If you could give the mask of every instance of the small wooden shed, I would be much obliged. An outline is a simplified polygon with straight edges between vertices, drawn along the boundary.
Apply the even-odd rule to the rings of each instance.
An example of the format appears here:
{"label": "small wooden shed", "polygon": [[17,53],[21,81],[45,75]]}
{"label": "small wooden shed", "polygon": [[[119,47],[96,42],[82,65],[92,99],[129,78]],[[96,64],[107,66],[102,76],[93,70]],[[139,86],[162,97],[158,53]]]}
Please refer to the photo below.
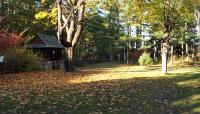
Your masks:
{"label": "small wooden shed", "polygon": [[43,60],[44,65],[44,69],[48,70],[49,69],[60,69],[60,65],[63,64],[62,57],[62,51],[65,47],[61,45],[55,36],[48,35],[40,33],[39,32],[33,40],[32,40],[28,46],[28,48],[33,50],[33,52],[39,54]]}

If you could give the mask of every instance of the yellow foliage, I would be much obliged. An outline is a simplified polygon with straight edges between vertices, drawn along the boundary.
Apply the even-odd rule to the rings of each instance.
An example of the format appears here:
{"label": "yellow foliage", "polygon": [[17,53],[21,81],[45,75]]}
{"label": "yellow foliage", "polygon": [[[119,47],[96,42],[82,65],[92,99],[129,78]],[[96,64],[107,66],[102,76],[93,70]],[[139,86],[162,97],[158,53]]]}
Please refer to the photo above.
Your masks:
{"label": "yellow foliage", "polygon": [[45,19],[49,20],[51,24],[55,25],[57,22],[57,8],[52,8],[50,12],[42,11],[41,11],[35,15],[35,18],[39,20],[41,19]]}
{"label": "yellow foliage", "polygon": [[51,14],[57,14],[57,8],[53,8],[51,11]]}
{"label": "yellow foliage", "polygon": [[46,2],[46,0],[41,0],[41,4],[42,4]]}
{"label": "yellow foliage", "polygon": [[40,12],[35,15],[36,20],[37,19],[42,19],[47,17],[48,15],[48,13],[43,11]]}
{"label": "yellow foliage", "polygon": [[50,20],[52,24],[56,25],[57,23],[57,8],[53,8],[49,14]]}

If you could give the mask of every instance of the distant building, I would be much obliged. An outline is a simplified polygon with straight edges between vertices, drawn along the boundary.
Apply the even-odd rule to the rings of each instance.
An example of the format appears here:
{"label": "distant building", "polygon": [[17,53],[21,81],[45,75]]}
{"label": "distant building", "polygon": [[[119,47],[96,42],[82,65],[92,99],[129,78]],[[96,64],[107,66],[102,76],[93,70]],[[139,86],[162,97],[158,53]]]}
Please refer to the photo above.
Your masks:
{"label": "distant building", "polygon": [[46,70],[57,69],[61,69],[63,68],[62,51],[65,47],[61,45],[55,36],[48,35],[40,33],[39,32],[33,40],[32,40],[28,46],[28,48],[33,50],[33,52],[38,54],[42,59],[44,69]]}

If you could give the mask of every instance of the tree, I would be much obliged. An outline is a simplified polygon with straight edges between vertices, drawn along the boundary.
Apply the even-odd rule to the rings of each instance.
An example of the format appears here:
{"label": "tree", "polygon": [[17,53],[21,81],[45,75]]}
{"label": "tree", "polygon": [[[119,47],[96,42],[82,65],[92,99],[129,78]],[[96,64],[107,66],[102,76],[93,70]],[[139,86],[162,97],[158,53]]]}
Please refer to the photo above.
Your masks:
{"label": "tree", "polygon": [[[78,41],[80,37],[81,29],[82,31],[82,26],[83,16],[85,8],[85,4],[84,0],[68,0],[70,1],[57,0],[58,18],[58,29],[57,36],[62,45],[66,47],[66,52],[67,60],[69,65],[68,68],[69,68],[68,70],[74,70],[73,65],[73,56],[74,48]],[[65,29],[66,36],[65,37],[64,30]],[[68,69],[64,69],[66,70]]]}
{"label": "tree", "polygon": [[148,65],[152,64],[153,62],[152,58],[149,56],[151,55],[145,52],[140,56],[140,57],[138,61],[140,65],[144,65],[146,67]]}
{"label": "tree", "polygon": [[162,41],[163,31],[161,30],[156,30],[156,28],[152,27],[152,34],[151,32],[153,42],[154,52],[154,61],[157,61],[158,59],[159,51],[163,49],[159,48],[160,46],[161,48],[161,43],[160,42]]}
{"label": "tree", "polygon": [[10,33],[6,31],[2,30],[0,30],[0,52],[4,52],[9,48],[14,48],[18,46],[19,46],[19,44],[22,40],[22,38],[16,34],[14,33]]}
{"label": "tree", "polygon": [[[142,7],[136,7],[138,6],[133,7],[133,10],[137,12],[136,14],[137,18],[140,20],[141,17],[143,21],[152,25],[152,26],[156,26],[162,30],[163,30],[162,47],[162,71],[165,75],[167,72],[167,56],[170,45],[169,44],[170,35],[172,30],[178,25],[179,25],[179,20],[189,20],[194,18],[194,16],[193,16],[195,4],[199,4],[200,1],[198,0],[162,0],[144,1],[140,1],[134,0],[133,2]],[[133,5],[135,4],[131,4],[129,5]],[[138,12],[142,12],[140,13],[138,13]]]}
{"label": "tree", "polygon": [[[86,7],[87,7],[87,11],[84,15],[83,30],[81,34],[81,39],[76,47],[77,50],[85,61],[87,59],[89,60],[93,59],[91,60],[111,61],[109,62],[114,61],[114,60],[119,53],[118,54],[119,51],[117,42],[119,38],[120,27],[118,13],[119,15],[118,7],[120,6],[117,3],[118,0],[111,0],[107,1],[98,1],[100,2],[95,1],[87,2]],[[111,1],[115,1],[116,2],[111,2]],[[75,53],[76,55],[76,50]]]}
{"label": "tree", "polygon": [[0,25],[1,23],[0,29],[8,30],[12,32],[17,32],[15,33],[23,34],[30,29],[33,25],[34,20],[35,20],[34,16],[36,12],[37,8],[37,5],[36,7],[35,2],[38,0],[2,0],[0,3]]}
{"label": "tree", "polygon": [[120,21],[120,16],[119,16],[121,11],[120,4],[120,0],[100,0],[99,7],[100,12],[103,14],[104,14],[105,20],[105,25],[106,31],[105,31],[106,33],[105,38],[107,39],[109,47],[106,49],[109,50],[109,55],[108,53],[109,59],[109,60],[111,63],[114,59],[115,53],[117,49],[117,47],[116,43],[120,36],[120,26],[121,28]]}
{"label": "tree", "polygon": [[37,12],[35,14],[35,19],[33,23],[33,26],[31,28],[32,31],[31,31],[35,36],[35,33],[41,32],[53,35],[55,35],[57,31],[57,9],[55,4],[55,0],[41,0],[41,1],[36,3],[37,7]]}
{"label": "tree", "polygon": [[[195,13],[196,24],[197,32],[197,38],[199,41],[200,42],[200,5],[199,4],[196,6]],[[198,45],[198,49],[200,49],[200,43]]]}

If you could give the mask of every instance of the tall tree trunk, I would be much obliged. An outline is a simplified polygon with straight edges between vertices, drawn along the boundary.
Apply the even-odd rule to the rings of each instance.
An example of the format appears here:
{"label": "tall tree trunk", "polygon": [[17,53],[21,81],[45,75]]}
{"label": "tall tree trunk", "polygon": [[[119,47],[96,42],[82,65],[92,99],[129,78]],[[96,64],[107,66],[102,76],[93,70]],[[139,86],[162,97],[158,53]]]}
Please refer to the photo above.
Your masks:
{"label": "tall tree trunk", "polygon": [[187,62],[189,62],[189,47],[187,41],[186,43],[186,47],[185,48],[186,50]]}
{"label": "tall tree trunk", "polygon": [[137,49],[137,41],[135,41],[135,49]]}
{"label": "tall tree trunk", "polygon": [[157,51],[156,40],[154,40],[154,60],[157,61]]}
{"label": "tall tree trunk", "polygon": [[65,69],[67,71],[74,71],[75,70],[74,67],[74,62],[73,57],[74,51],[74,47],[67,47],[69,48],[65,48],[66,52],[66,56],[67,64],[66,62],[67,65]]}
{"label": "tall tree trunk", "polygon": [[120,54],[120,53],[118,53],[118,63],[120,63],[120,57],[121,59]]}
{"label": "tall tree trunk", "polygon": [[[61,44],[66,47],[66,60],[68,62],[64,64],[67,64],[65,68],[66,72],[68,70],[74,70],[73,58],[73,54],[74,48],[76,45],[80,37],[81,29],[82,31],[82,26],[83,16],[85,8],[85,4],[84,0],[74,0],[70,2],[71,6],[69,6],[71,11],[69,12],[71,13],[65,13],[70,11],[64,11],[67,9],[63,8],[65,6],[62,6],[63,1],[61,0],[57,0],[58,16],[58,29],[57,36]],[[63,36],[63,32],[65,28],[67,36],[65,39]],[[76,20],[77,22],[74,21]],[[66,15],[67,14],[69,15]]]}
{"label": "tall tree trunk", "polygon": [[192,63],[194,63],[195,59],[194,61],[195,57],[194,59],[195,55],[195,50],[193,45],[192,47]]}
{"label": "tall tree trunk", "polygon": [[[197,34],[197,39],[200,39],[200,6],[199,4],[196,8],[195,13],[196,22]],[[194,41],[193,43],[193,52],[192,57],[193,55],[192,59],[193,57],[193,63],[195,60],[194,55],[195,57]],[[199,51],[200,47],[200,43],[198,40],[199,43],[197,48]]]}
{"label": "tall tree trunk", "polygon": [[124,57],[124,62],[126,62],[126,47],[124,47],[124,56],[123,59]]}
{"label": "tall tree trunk", "polygon": [[197,24],[196,22],[197,33],[197,37],[199,40],[200,36],[200,6],[197,6],[196,9],[195,14],[196,12],[195,16],[196,20]]}
{"label": "tall tree trunk", "polygon": [[172,29],[172,23],[174,22],[171,22],[169,13],[169,9],[168,8],[170,7],[170,3],[169,0],[165,0],[167,1],[164,1],[164,16],[163,14],[164,18],[164,24],[163,22],[164,30],[163,40],[162,51],[162,72],[163,74],[167,74],[167,62],[169,43],[169,39],[170,33]]}
{"label": "tall tree trunk", "polygon": [[126,50],[127,48],[126,55],[126,63],[129,64],[129,44],[127,42],[127,46]]}
{"label": "tall tree trunk", "polygon": [[111,62],[113,62],[113,49],[111,41],[110,43],[110,47],[109,60]]}
{"label": "tall tree trunk", "polygon": [[173,65],[173,54],[174,48],[173,50],[173,45],[171,45],[171,65]]}
{"label": "tall tree trunk", "polygon": [[163,74],[167,74],[167,57],[168,49],[165,47],[163,47],[162,58],[162,72]]}
{"label": "tall tree trunk", "polygon": [[131,34],[131,26],[129,24],[127,28],[128,28],[128,36],[127,49],[127,64],[129,64],[130,63],[129,52],[132,47],[131,46],[131,38],[130,40]]}
{"label": "tall tree trunk", "polygon": [[77,49],[77,59],[76,60],[80,61],[81,56],[80,55],[81,51],[80,53],[80,41],[78,41],[77,46],[78,46]]}
{"label": "tall tree trunk", "polygon": [[184,45],[182,43],[181,47],[182,49],[181,53],[182,51],[182,60],[181,58],[182,65],[184,62]]}
{"label": "tall tree trunk", "polygon": [[169,44],[169,38],[170,30],[169,29],[170,25],[169,24],[165,24],[164,37],[163,37],[162,52],[162,72],[163,74],[167,74],[167,59]]}

